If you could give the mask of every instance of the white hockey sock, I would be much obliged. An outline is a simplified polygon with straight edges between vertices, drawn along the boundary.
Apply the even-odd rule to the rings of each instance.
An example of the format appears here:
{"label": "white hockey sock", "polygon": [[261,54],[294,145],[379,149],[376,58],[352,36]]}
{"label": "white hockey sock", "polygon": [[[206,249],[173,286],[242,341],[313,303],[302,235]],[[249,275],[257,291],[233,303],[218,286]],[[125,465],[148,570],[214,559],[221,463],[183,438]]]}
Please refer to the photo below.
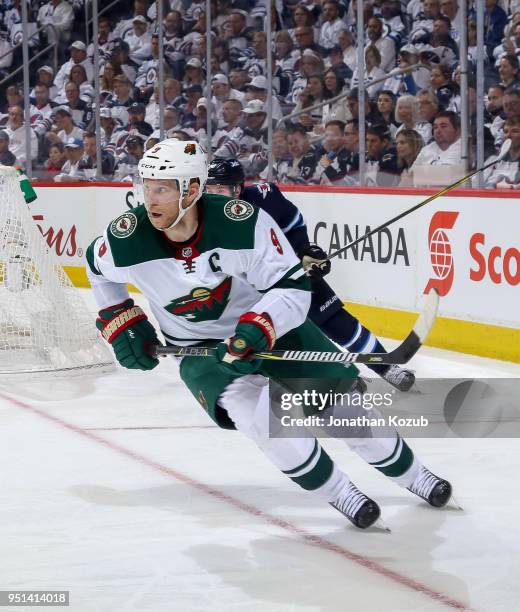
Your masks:
{"label": "white hockey sock", "polygon": [[379,411],[373,409],[368,412],[359,406],[344,402],[333,406],[330,410],[336,417],[346,419],[355,419],[361,417],[360,425],[356,427],[351,427],[347,430],[343,427],[332,429],[329,434],[341,437],[348,433],[350,437],[343,438],[346,444],[357,454],[375,468],[401,486],[406,487],[414,480],[421,464],[414,456],[413,452],[407,444],[393,427],[388,426],[372,428],[370,424],[365,424],[366,420],[380,417]]}
{"label": "white hockey sock", "polygon": [[329,479],[321,486],[312,492],[328,502],[332,502],[338,497],[339,493],[347,487],[350,482],[350,480],[347,475],[343,472],[334,464],[332,473]]}
{"label": "white hockey sock", "polygon": [[350,439],[346,441],[354,451],[376,469],[398,484],[400,486],[406,488],[412,484],[420,470],[422,463],[417,459],[405,440],[400,437],[396,432],[395,438],[375,438],[371,440],[371,444],[367,439],[364,445],[359,443],[359,440],[354,442]]}
{"label": "white hockey sock", "polygon": [[[269,403],[268,388],[265,377],[252,375],[235,380],[224,392],[219,399],[219,405],[225,409],[239,431],[255,442],[268,459],[294,482],[306,490],[315,491],[324,487],[323,491],[327,491],[328,482],[332,476],[339,479],[332,460],[316,439],[310,436],[305,438],[269,437]],[[334,489],[334,481],[330,486]]]}
{"label": "white hockey sock", "polygon": [[423,466],[423,464],[414,456],[412,464],[408,470],[404,474],[392,478],[398,485],[404,488],[410,487],[415,480],[420,471]]}

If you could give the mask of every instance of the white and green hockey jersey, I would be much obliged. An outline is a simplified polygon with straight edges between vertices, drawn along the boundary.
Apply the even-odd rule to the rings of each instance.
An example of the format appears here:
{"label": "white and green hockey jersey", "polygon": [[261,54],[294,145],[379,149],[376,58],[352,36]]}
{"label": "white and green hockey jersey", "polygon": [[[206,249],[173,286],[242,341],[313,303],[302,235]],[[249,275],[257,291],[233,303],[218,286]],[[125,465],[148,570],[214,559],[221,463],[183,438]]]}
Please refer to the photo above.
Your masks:
{"label": "white and green hockey jersey", "polygon": [[104,308],[123,302],[128,296],[127,283],[132,283],[144,293],[168,343],[186,345],[212,339],[224,339],[232,335],[239,317],[247,311],[266,312],[271,316],[278,338],[305,321],[310,303],[310,285],[298,258],[276,222],[263,211],[242,200],[231,200],[225,196],[204,194],[197,204],[199,208],[199,227],[193,238],[184,243],[174,243],[153,227],[143,205],[121,215],[110,224],[103,236],[97,238],[87,249],[87,272],[99,307]]}

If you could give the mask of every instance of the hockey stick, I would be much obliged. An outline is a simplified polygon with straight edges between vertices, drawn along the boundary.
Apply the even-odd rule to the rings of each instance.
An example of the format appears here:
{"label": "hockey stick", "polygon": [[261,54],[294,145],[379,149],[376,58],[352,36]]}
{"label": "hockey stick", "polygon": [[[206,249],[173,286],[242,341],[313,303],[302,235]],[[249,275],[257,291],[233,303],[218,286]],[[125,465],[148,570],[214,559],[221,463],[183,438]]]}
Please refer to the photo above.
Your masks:
{"label": "hockey stick", "polygon": [[323,262],[328,261],[356,245],[367,238],[406,216],[445,194],[463,183],[478,173],[487,169],[496,163],[502,160],[509,151],[512,143],[511,138],[504,141],[497,158],[482,167],[471,172],[462,178],[434,194],[407,210],[361,236],[330,255],[325,259],[320,261],[320,266]]}
{"label": "hockey stick", "polygon": [[[292,350],[279,350],[257,353],[254,357],[262,359],[287,361],[351,363],[380,364],[397,365],[406,363],[414,356],[425,341],[431,330],[437,313],[439,296],[436,290],[432,289],[426,297],[423,308],[411,332],[397,348],[388,353],[360,353],[338,352],[323,352]],[[163,346],[153,345],[150,349],[150,355],[154,357],[172,355],[182,357],[186,356],[205,357],[216,355],[216,348],[197,346],[191,347]]]}

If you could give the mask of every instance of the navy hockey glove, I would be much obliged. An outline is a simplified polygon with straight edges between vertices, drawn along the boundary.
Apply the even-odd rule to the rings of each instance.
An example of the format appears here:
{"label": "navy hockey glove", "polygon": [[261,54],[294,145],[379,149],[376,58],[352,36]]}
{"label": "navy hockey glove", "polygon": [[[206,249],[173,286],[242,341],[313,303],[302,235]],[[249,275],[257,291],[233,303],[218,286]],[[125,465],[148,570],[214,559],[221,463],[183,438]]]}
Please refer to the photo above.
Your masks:
{"label": "navy hockey glove", "polygon": [[321,278],[328,274],[331,269],[331,261],[323,261],[328,257],[324,250],[317,245],[313,244],[310,244],[299,253],[302,260],[302,266],[309,277],[314,279]]}
{"label": "navy hockey glove", "polygon": [[236,372],[244,375],[252,373],[260,367],[260,360],[254,358],[254,353],[272,349],[276,339],[271,317],[266,313],[259,314],[254,312],[247,312],[241,316],[235,329],[235,333],[232,337],[217,345],[217,355],[219,360],[228,364]]}
{"label": "navy hockey glove", "polygon": [[149,346],[153,344],[159,344],[155,329],[148,320],[146,315],[140,307],[134,305],[133,299],[127,299],[121,304],[100,310],[96,324],[104,339],[112,345],[116,359],[123,367],[131,369],[150,370],[156,367],[160,363],[158,359],[150,356],[147,351]]}

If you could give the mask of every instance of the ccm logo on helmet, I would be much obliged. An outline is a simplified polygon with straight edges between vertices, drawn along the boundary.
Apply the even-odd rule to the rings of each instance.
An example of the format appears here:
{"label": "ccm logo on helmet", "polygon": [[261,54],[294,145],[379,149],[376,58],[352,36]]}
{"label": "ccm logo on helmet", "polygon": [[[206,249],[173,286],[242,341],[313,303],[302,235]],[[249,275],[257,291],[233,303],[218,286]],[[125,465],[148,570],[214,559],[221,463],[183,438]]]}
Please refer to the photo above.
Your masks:
{"label": "ccm logo on helmet", "polygon": [[141,163],[141,167],[146,168],[155,168],[155,165],[151,164],[149,164]]}

